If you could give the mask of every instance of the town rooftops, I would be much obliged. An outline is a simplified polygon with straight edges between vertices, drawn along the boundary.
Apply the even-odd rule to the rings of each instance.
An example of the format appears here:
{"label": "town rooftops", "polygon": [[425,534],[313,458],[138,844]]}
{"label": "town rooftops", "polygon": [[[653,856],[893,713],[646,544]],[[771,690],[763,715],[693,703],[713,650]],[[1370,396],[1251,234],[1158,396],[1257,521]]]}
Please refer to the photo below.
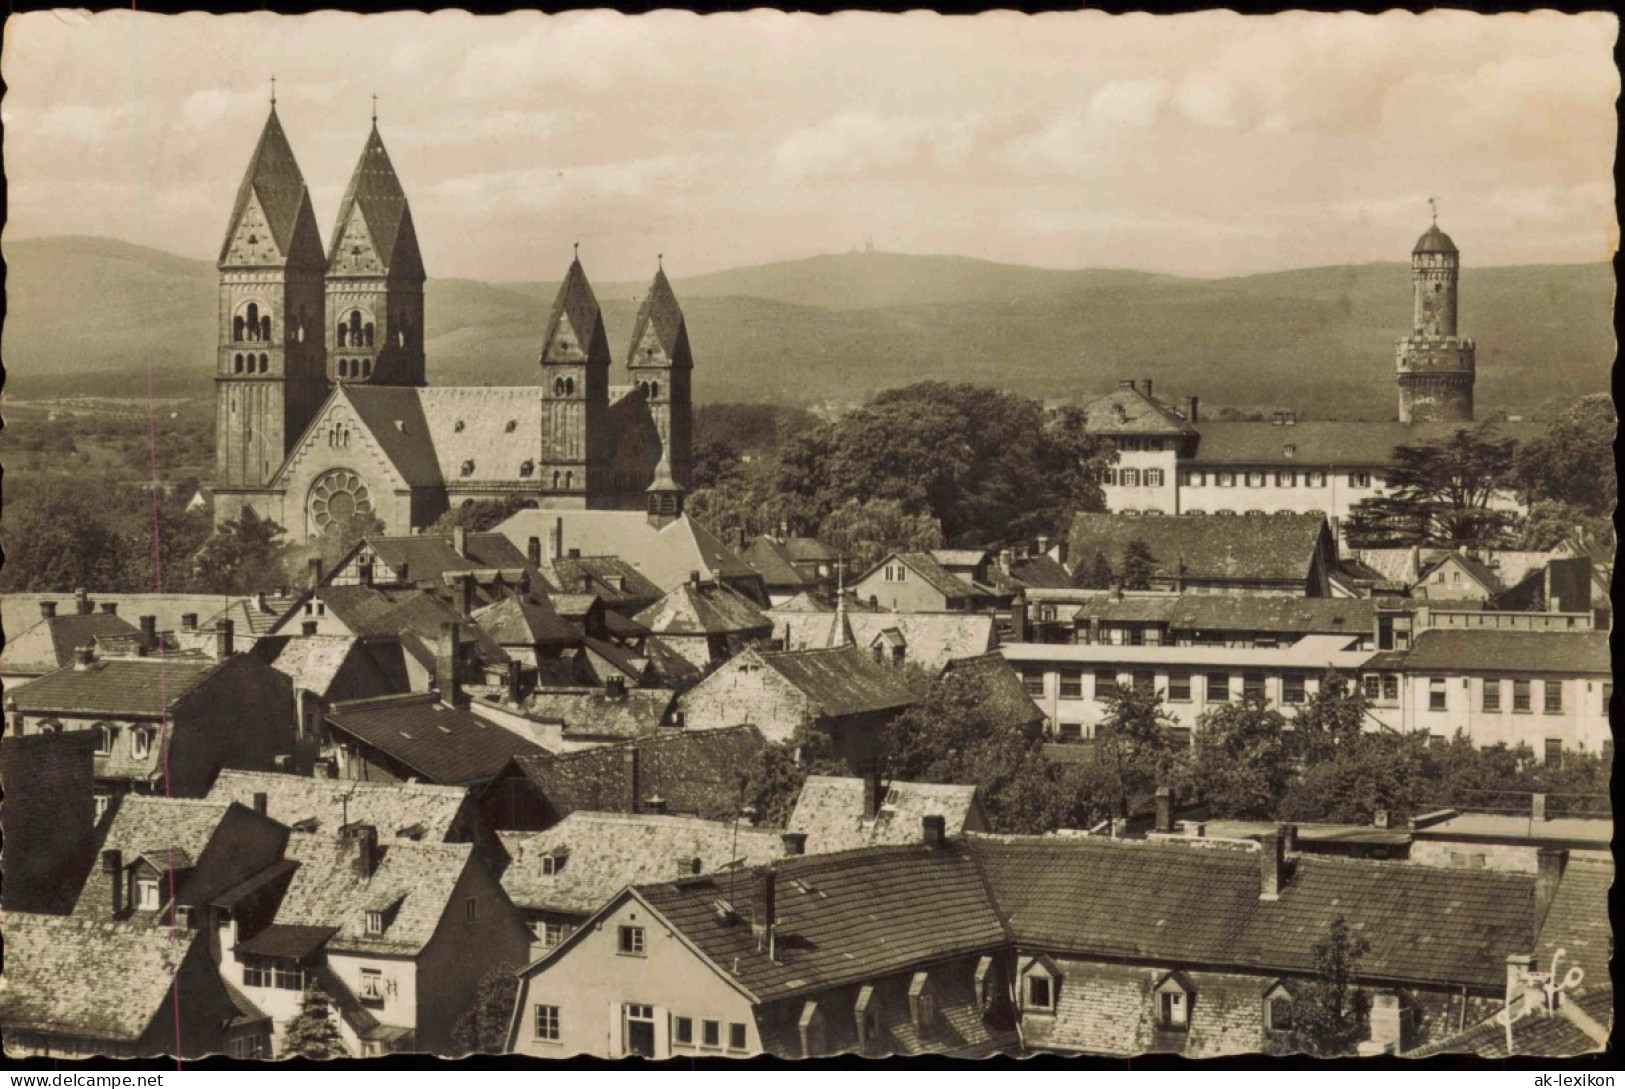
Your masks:
{"label": "town rooftops", "polygon": [[758,536],[752,540],[741,555],[742,559],[760,574],[766,587],[780,589],[797,589],[818,584],[818,579],[815,573],[804,572],[796,566],[794,558],[784,543],[772,537]]}
{"label": "town rooftops", "polygon": [[1466,1031],[1428,1044],[1404,1055],[1407,1060],[1444,1055],[1469,1054],[1485,1059],[1572,1058],[1604,1049],[1613,1024],[1614,1004],[1611,988],[1574,998],[1565,994],[1559,998],[1557,1010],[1550,1012],[1537,1008],[1511,1025],[1512,1048],[1507,1048],[1507,1028],[1500,1019],[1499,1013],[1470,1027]]}
{"label": "town rooftops", "polygon": [[581,628],[563,617],[552,605],[517,597],[508,597],[474,612],[474,619],[490,638],[505,646],[566,646],[579,645],[585,635]]}
{"label": "town rooftops", "polygon": [[1549,969],[1559,949],[1563,952],[1566,965],[1579,967],[1584,975],[1572,993],[1587,994],[1612,990],[1609,963],[1613,950],[1613,934],[1609,912],[1609,890],[1614,880],[1614,866],[1611,858],[1570,857],[1563,868],[1561,878],[1544,919],[1538,921],[1540,927],[1534,952],[1541,969]]}
{"label": "town rooftops", "polygon": [[977,828],[984,826],[976,786],[883,781],[879,784],[878,813],[866,813],[866,782],[863,778],[815,775],[807,776],[786,830],[807,835],[806,854],[825,854],[862,847],[917,844],[922,836],[922,819],[926,816],[943,816],[946,835],[958,836],[969,826]]}
{"label": "town rooftops", "polygon": [[659,601],[637,614],[634,619],[655,634],[664,636],[727,635],[769,635],[772,625],[771,620],[747,597],[723,583],[685,581],[670,591]]}
{"label": "town rooftops", "polygon": [[[1283,426],[1261,421],[1204,421],[1197,426],[1201,435],[1191,464],[1245,467],[1273,467],[1305,469],[1382,468],[1392,463],[1394,448],[1446,440],[1465,425],[1457,423],[1423,423],[1407,425],[1394,421],[1303,421]],[[1496,437],[1522,437],[1533,431],[1530,426],[1516,422],[1496,423]]]}
{"label": "town rooftops", "polygon": [[[1070,594],[1054,596],[1060,616],[1076,601],[1076,618],[1079,622],[1092,618],[1107,621],[1163,623],[1175,631],[1214,631],[1337,634],[1370,634],[1375,632],[1375,603],[1369,598],[1312,598],[1277,596],[1231,596],[1161,593],[1115,594],[1097,593],[1079,598]],[[1039,593],[1033,600],[1047,602],[1053,599]]]}
{"label": "town rooftops", "polygon": [[672,690],[629,688],[619,694],[611,694],[601,688],[571,691],[538,690],[525,699],[518,712],[532,721],[561,724],[564,739],[627,740],[653,733],[665,723],[675,696]]}
{"label": "town rooftops", "polygon": [[434,783],[458,785],[482,783],[494,777],[515,756],[535,755],[546,751],[528,739],[464,710],[444,704],[432,692],[341,702],[329,709],[326,720],[332,727],[378,751]]}
{"label": "town rooftops", "polygon": [[1074,514],[1069,537],[1069,551],[1075,563],[1087,564],[1099,552],[1117,569],[1130,542],[1144,542],[1150,549],[1155,577],[1229,581],[1302,582],[1308,578],[1323,537],[1329,533],[1324,514],[1280,514],[1227,518],[1210,516],[1168,515],[1145,517],[1081,512]]}
{"label": "town rooftops", "polygon": [[499,569],[529,569],[527,557],[500,533],[470,532],[463,535],[464,550],[460,555],[455,547],[456,539],[453,533],[429,533],[406,536],[385,536],[367,537],[364,542],[382,562],[398,572],[404,563],[411,582],[441,583],[443,575],[469,571]]}
{"label": "town rooftops", "polygon": [[[181,631],[186,617],[196,617],[207,629],[207,620],[223,611],[233,602],[242,599],[242,595],[222,595],[155,593],[145,594],[98,593],[86,595],[89,606],[99,611],[109,606],[116,610],[116,615],[133,623],[141,616],[150,615],[155,617],[159,631]],[[48,602],[59,616],[74,614],[79,603],[76,593],[47,592],[34,594],[8,593],[0,597],[0,620],[8,639],[15,638],[40,620],[42,607]]]}
{"label": "town rooftops", "polygon": [[951,601],[980,597],[982,593],[970,582],[950,572],[931,552],[893,552],[859,578],[862,582],[886,565],[894,561],[905,565],[934,590]]}
{"label": "town rooftops", "polygon": [[913,706],[919,700],[892,668],[879,663],[863,648],[850,644],[846,646],[789,651],[747,651],[787,681],[827,716],[846,716]]}
{"label": "town rooftops", "polygon": [[[256,642],[249,654],[287,676],[297,690],[309,691],[325,698],[358,645],[358,641],[352,636],[323,635],[301,636],[280,635],[266,637]],[[371,671],[377,672],[375,664]]]}
{"label": "town rooftops", "polygon": [[1088,403],[1083,409],[1086,428],[1092,433],[1112,435],[1159,435],[1182,436],[1193,433],[1194,429],[1187,420],[1160,400],[1136,386],[1125,385]]}
{"label": "town rooftops", "polygon": [[[857,645],[870,650],[884,637],[888,654],[900,638],[905,660],[933,671],[940,671],[950,660],[984,654],[997,646],[996,619],[988,614],[962,613],[900,613],[856,611],[849,604],[847,619]],[[835,624],[833,611],[805,611],[783,607],[768,611],[776,636],[785,637],[787,650],[826,647]]]}
{"label": "town rooftops", "polygon": [[1046,716],[1026,691],[1022,678],[1003,656],[995,651],[969,658],[948,662],[941,683],[951,688],[968,684],[978,685],[977,700],[984,709],[989,722],[1000,727],[1016,729],[1041,725]]}
{"label": "town rooftops", "polygon": [[1419,634],[1405,660],[1405,669],[1412,672],[1439,671],[1502,674],[1530,673],[1579,674],[1607,676],[1612,672],[1608,631],[1555,632],[1493,629],[1430,629]]}
{"label": "town rooftops", "polygon": [[224,769],[219,773],[205,800],[223,805],[234,802],[252,808],[257,794],[265,794],[269,818],[302,832],[337,833],[347,822],[375,826],[381,837],[440,843],[450,839],[468,796],[467,787],[417,783],[392,783],[323,779],[297,775]]}
{"label": "town rooftops", "polygon": [[1359,633],[1350,633],[1346,636],[1310,634],[1285,647],[1173,646],[1129,646],[1105,644],[1053,644],[1033,643],[1011,644],[1001,647],[999,652],[1015,663],[1039,662],[1082,665],[1115,664],[1127,668],[1142,665],[1149,668],[1187,666],[1193,668],[1209,666],[1262,670],[1288,669],[1323,672],[1329,670],[1345,672],[1358,670],[1373,658],[1373,652],[1350,649]]}
{"label": "town rooftops", "polygon": [[75,917],[9,912],[5,916],[5,986],[0,989],[0,1022],[9,1033],[34,1030],[98,1040],[133,1042],[143,1036],[171,994],[176,974],[196,941],[202,940],[199,932]]}
{"label": "town rooftops", "polygon": [[1425,582],[1431,575],[1448,562],[1453,562],[1459,566],[1482,587],[1492,593],[1497,593],[1505,588],[1503,582],[1493,569],[1486,564],[1460,551],[1451,551],[1428,564],[1421,572],[1418,581]]}
{"label": "town rooftops", "polygon": [[[362,837],[295,833],[290,835],[285,856],[298,863],[274,920],[277,925],[335,928],[326,945],[334,950],[415,955],[432,938],[473,850],[470,844],[420,843],[397,839],[380,841],[375,848],[377,855],[370,876],[357,870],[358,853],[366,843]],[[367,912],[383,912],[383,934],[367,933]]]}
{"label": "town rooftops", "polygon": [[663,526],[653,526],[642,511],[556,511],[524,510],[518,512],[495,528],[521,550],[528,550],[532,537],[542,544],[544,557],[550,555],[549,542],[557,542],[561,556],[574,549],[584,556],[615,555],[625,560],[663,590],[670,590],[698,570],[705,579],[759,579],[756,571],[686,514]]}
{"label": "town rooftops", "polygon": [[[144,857],[161,858],[169,865],[187,868],[203,854],[229,808],[229,803],[209,800],[171,798],[130,793],[122,796],[102,838],[101,851],[119,850],[123,862],[130,863]],[[94,918],[107,918],[111,909],[113,889],[109,876],[99,863],[91,869],[74,907],[74,914]]]}
{"label": "town rooftops", "polygon": [[1301,855],[1287,861],[1292,868],[1275,901],[1261,900],[1260,853],[1081,837],[970,837],[967,841],[1017,945],[1059,953],[1115,959],[1126,958],[1299,973],[1313,971],[1312,947],[1337,915],[1372,946],[1361,962],[1361,976],[1392,981],[1502,989],[1507,955],[1527,950],[1535,936],[1534,881],[1532,875]]}
{"label": "town rooftops", "polygon": [[628,800],[627,766],[629,750],[636,753],[638,803],[657,793],[672,812],[732,820],[740,809],[740,779],[753,773],[766,742],[755,725],[743,725],[719,729],[664,731],[630,741],[557,755],[545,754],[519,757],[514,764],[559,818],[579,810],[622,810]]}
{"label": "town rooftops", "polygon": [[1613,837],[1614,823],[1609,817],[1556,816],[1542,821],[1532,820],[1529,816],[1504,813],[1461,812],[1445,810],[1428,818],[1415,820],[1414,837],[1420,840],[1440,840],[1549,846],[1563,845],[1578,849],[1607,850]]}
{"label": "town rooftops", "polygon": [[499,836],[511,860],[501,880],[513,903],[525,909],[591,914],[628,886],[728,868],[766,863],[786,856],[784,837],[776,831],[756,829],[733,821],[715,821],[679,815],[575,812],[550,829],[535,833],[504,833]]}
{"label": "town rooftops", "polygon": [[73,713],[142,718],[159,718],[210,678],[225,663],[191,658],[125,658],[93,661],[88,667],[68,666],[7,690],[7,700],[14,699],[21,711],[38,714]]}
{"label": "town rooftops", "polygon": [[538,567],[552,588],[561,593],[598,595],[609,606],[652,602],[662,596],[663,590],[631,564],[618,556],[566,556],[544,561]]}
{"label": "town rooftops", "polygon": [[[439,638],[442,623],[460,623],[459,640],[476,645],[480,659],[487,664],[504,664],[508,658],[500,645],[477,624],[468,623],[447,603],[420,589],[356,586],[323,586],[314,594],[335,618],[357,636],[366,639],[402,638],[408,634],[423,642],[432,643]],[[417,650],[403,639],[403,646],[411,652]]]}
{"label": "town rooftops", "polygon": [[5,647],[0,650],[0,674],[44,674],[73,663],[76,648],[119,637],[139,637],[140,631],[124,617],[103,612],[80,614],[72,612],[38,619],[31,626],[20,630],[7,630]]}
{"label": "town rooftops", "polygon": [[1006,942],[1006,933],[971,857],[958,850],[908,846],[871,848],[827,855],[787,858],[776,864],[776,960],[752,930],[753,905],[761,902],[764,869],[638,887],[636,893],[721,971],[760,1002],[877,978],[920,963],[995,949]]}

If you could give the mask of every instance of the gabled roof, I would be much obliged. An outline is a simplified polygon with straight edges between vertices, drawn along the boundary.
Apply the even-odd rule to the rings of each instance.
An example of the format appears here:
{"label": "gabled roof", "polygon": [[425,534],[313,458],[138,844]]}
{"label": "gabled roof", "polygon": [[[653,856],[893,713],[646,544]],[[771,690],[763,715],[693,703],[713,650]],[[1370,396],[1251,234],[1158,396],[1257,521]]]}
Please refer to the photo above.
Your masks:
{"label": "gabled roof", "polygon": [[1261,901],[1260,862],[1257,851],[1229,851],[1088,837],[969,837],[968,843],[1017,944],[1064,954],[1244,968],[1269,972],[1312,972],[1312,947],[1337,915],[1372,946],[1360,964],[1363,977],[1498,990],[1504,985],[1506,955],[1528,949],[1534,935],[1534,881],[1532,875],[1298,855],[1276,901]]}
{"label": "gabled roof", "polygon": [[[962,851],[909,846],[871,848],[827,855],[785,858],[776,864],[777,936],[775,961],[752,932],[751,911],[759,899],[764,870],[760,866],[737,875],[642,886],[636,892],[720,970],[763,1002],[850,983],[866,982],[918,964],[997,948],[1008,939],[975,865]],[[730,920],[717,911],[716,901],[725,900],[738,915]]]}
{"label": "gabled roof", "polygon": [[976,786],[885,781],[881,785],[881,807],[877,817],[865,813],[865,784],[863,778],[815,775],[806,778],[787,826],[788,832],[806,834],[806,854],[825,854],[862,847],[918,844],[923,836],[922,819],[928,815],[944,817],[946,835],[960,836],[980,808]]}
{"label": "gabled roof", "polygon": [[1614,947],[1608,900],[1615,873],[1611,858],[1571,857],[1565,867],[1545,918],[1541,921],[1534,951],[1538,970],[1549,971],[1558,949],[1566,954],[1558,975],[1566,975],[1571,967],[1579,966],[1585,975],[1573,992],[1576,996],[1612,990],[1609,962]]}
{"label": "gabled roof", "polygon": [[[849,602],[847,618],[857,645],[868,649],[883,639],[889,649],[900,639],[904,650],[904,659],[934,672],[939,671],[953,659],[971,657],[988,652],[997,646],[996,619],[987,613],[896,613],[856,611]],[[785,637],[787,650],[827,646],[834,626],[834,613],[827,611],[802,611],[781,606],[768,612],[776,637]]]}
{"label": "gabled roof", "polygon": [[1183,577],[1200,580],[1303,581],[1308,577],[1323,537],[1329,533],[1323,514],[1278,514],[1231,518],[1168,515],[1148,517],[1082,512],[1074,514],[1069,534],[1070,555],[1079,563],[1087,563],[1098,551],[1117,569],[1129,544],[1137,540],[1150,546],[1155,577],[1173,578],[1183,565]]}
{"label": "gabled roof", "polygon": [[[1369,598],[1308,598],[1283,596],[1176,594],[1160,593],[1116,595],[1103,593],[1078,600],[1075,615],[1078,620],[1097,618],[1104,621],[1162,622],[1179,631],[1280,632],[1290,634],[1366,634],[1375,632],[1375,602]],[[1058,607],[1060,616],[1071,609],[1073,598]]]}
{"label": "gabled roof", "polygon": [[202,932],[70,917],[7,912],[5,916],[5,986],[0,989],[0,1021],[9,1032],[36,1030],[97,1040],[135,1042],[144,1034],[172,992],[177,973]]}
{"label": "gabled roof", "polygon": [[[274,919],[277,925],[337,928],[326,944],[334,950],[415,955],[429,942],[446,911],[454,888],[469,863],[473,849],[471,844],[421,843],[397,839],[379,841],[377,866],[370,877],[362,877],[356,867],[358,841],[333,835],[293,833],[288,840],[287,857],[299,863]],[[366,934],[366,914],[385,903],[396,905],[382,935]]]}
{"label": "gabled roof", "polygon": [[758,536],[752,540],[741,554],[741,558],[762,576],[764,584],[770,588],[798,588],[816,585],[818,580],[815,576],[804,573],[795,566],[793,558],[784,543],[767,536]]}
{"label": "gabled roof", "polygon": [[999,652],[993,651],[974,657],[951,661],[946,665],[942,683],[947,686],[974,685],[977,699],[992,725],[1013,729],[1041,725],[1046,716],[1025,689],[1023,681],[1014,668]]}
{"label": "gabled roof", "polygon": [[483,386],[475,387],[429,386],[415,389],[442,479],[513,483],[517,487],[533,488],[541,478],[539,468],[548,431],[541,391],[537,386]]}
{"label": "gabled roof", "polygon": [[658,269],[648,293],[644,298],[637,313],[627,360],[629,366],[665,364],[677,369],[692,369],[692,358],[683,313],[673,290],[662,269]]}
{"label": "gabled roof", "polygon": [[683,582],[670,591],[659,601],[638,613],[634,619],[655,634],[666,636],[699,635],[768,635],[771,629],[771,621],[751,600],[724,583],[710,582]]}
{"label": "gabled roof", "polygon": [[1403,668],[1411,672],[1441,671],[1527,673],[1610,675],[1612,671],[1608,631],[1549,632],[1506,629],[1436,629],[1420,632],[1404,660]]}
{"label": "gabled roof", "polygon": [[[95,609],[111,602],[117,608],[117,615],[131,622],[143,615],[154,615],[159,631],[179,631],[182,627],[182,617],[189,613],[201,619],[216,615],[243,595],[177,594],[167,592],[138,594],[112,593],[94,593],[89,596]],[[48,592],[35,594],[9,593],[0,596],[0,622],[8,639],[14,638],[41,620],[40,602],[54,602],[58,616],[74,614],[76,609],[76,595],[72,593]]]}
{"label": "gabled roof", "polygon": [[973,585],[948,570],[929,552],[897,552],[889,555],[863,575],[857,582],[864,582],[887,564],[895,560],[907,566],[935,590],[950,600],[977,597],[980,593]]}
{"label": "gabled roof", "polygon": [[[1060,589],[1072,586],[1071,578],[1064,566],[1046,554],[1015,558],[1011,565],[1010,577],[1016,581],[1012,589]],[[1005,588],[1000,583],[1004,576],[996,566],[990,572],[990,577],[1001,590]]]}
{"label": "gabled roof", "polygon": [[664,526],[651,525],[646,514],[638,511],[582,510],[521,510],[495,529],[524,551],[532,537],[545,545],[562,525],[562,549],[577,550],[584,556],[619,556],[664,591],[674,588],[698,571],[703,579],[743,580],[760,578],[757,572],[685,513]]}
{"label": "gabled roof", "polygon": [[817,538],[807,537],[787,536],[775,539],[793,561],[804,563],[835,563],[845,558],[839,549]]}
{"label": "gabled roof", "polygon": [[[337,680],[359,644],[355,637],[332,635],[268,636],[257,641],[249,654],[287,676],[296,689],[315,693],[325,697]],[[376,671],[369,661],[360,668]]]}
{"label": "gabled roof", "polygon": [[278,823],[307,832],[335,834],[347,823],[371,824],[383,839],[401,838],[429,842],[445,842],[452,834],[469,794],[465,787],[417,783],[394,783],[321,779],[297,775],[224,769],[220,772],[204,801],[221,805],[234,802],[252,807],[256,793],[267,796],[267,815]]}
{"label": "gabled roof", "polygon": [[579,625],[563,618],[549,603],[525,598],[507,597],[497,603],[475,611],[473,618],[488,636],[503,646],[579,646],[585,638]]}
{"label": "gabled roof", "polygon": [[[783,858],[787,852],[782,834],[732,822],[677,815],[575,812],[547,830],[536,833],[504,833],[499,837],[511,860],[501,880],[513,903],[523,908],[587,914],[598,910],[626,887],[695,872],[685,866],[697,861],[702,872],[709,873],[738,865],[751,866]],[[544,873],[544,857],[564,857],[555,874]]]}
{"label": "gabled roof", "polygon": [[374,122],[340,205],[328,257],[332,272],[340,272],[341,248],[346,239],[346,229],[355,210],[360,211],[385,274],[395,278],[422,279],[423,267],[407,199]]}
{"label": "gabled roof", "polygon": [[320,260],[320,244],[305,182],[273,105],[251,158],[238,192],[221,250],[220,263],[224,267],[239,223],[253,200],[257,200],[284,261],[293,256],[296,248],[303,250],[315,245],[310,254]]}
{"label": "gabled roof", "polygon": [[616,555],[588,556],[584,555],[543,561],[539,568],[543,576],[554,589],[565,594],[598,596],[611,608],[626,603],[651,603],[662,595],[664,591],[628,561]]}
{"label": "gabled roof", "polygon": [[357,636],[365,639],[400,638],[404,647],[421,658],[421,653],[427,646],[432,661],[432,646],[439,638],[444,623],[458,623],[460,643],[475,643],[479,658],[486,664],[498,665],[507,662],[506,652],[479,625],[465,620],[447,603],[424,590],[358,586],[323,586],[314,593],[340,622]]}
{"label": "gabled roof", "polygon": [[347,399],[376,443],[407,485],[413,487],[442,485],[443,478],[419,390],[414,388],[359,384],[341,384],[334,389],[333,397]]}
{"label": "gabled roof", "polygon": [[663,725],[675,696],[672,690],[629,688],[622,696],[613,696],[600,689],[567,692],[538,690],[526,699],[519,710],[523,716],[534,721],[561,723],[565,739],[603,739],[626,740],[652,734]]}
{"label": "gabled roof", "polygon": [[80,713],[92,715],[158,717],[208,680],[225,663],[187,658],[124,658],[94,661],[89,667],[68,666],[7,690],[7,700],[15,699],[20,710],[31,713]]}
{"label": "gabled roof", "polygon": [[583,362],[608,366],[610,357],[599,305],[578,259],[573,259],[555,299],[546,329],[540,356],[542,362]]}
{"label": "gabled roof", "polygon": [[[145,855],[194,859],[202,855],[229,808],[229,802],[214,800],[182,799],[130,793],[122,796],[102,838],[100,851],[119,850],[126,865]],[[74,907],[74,914],[91,918],[108,918],[113,888],[99,861],[89,873]]]}
{"label": "gabled roof", "polygon": [[462,709],[448,706],[431,693],[342,702],[328,710],[326,722],[418,773],[428,782],[453,785],[481,784],[495,777],[513,757],[536,754],[546,751],[528,739]]}
{"label": "gabled roof", "polygon": [[741,780],[751,775],[766,744],[756,726],[744,725],[714,730],[668,730],[627,742],[562,754],[521,757],[513,763],[560,817],[579,810],[620,810],[626,802],[625,766],[629,749],[637,750],[639,788],[645,797],[659,794],[672,812],[732,820],[741,806]]}
{"label": "gabled roof", "polygon": [[1181,436],[1193,433],[1194,429],[1184,418],[1161,401],[1140,389],[1123,386],[1104,396],[1095,399],[1084,407],[1085,426],[1089,432],[1102,434],[1164,435]]}
{"label": "gabled roof", "polygon": [[139,636],[139,629],[122,617],[101,612],[87,614],[67,613],[44,619],[21,631],[7,633],[5,646],[0,651],[0,672],[11,674],[46,673],[73,662],[75,648],[121,637]]}
{"label": "gabled roof", "polygon": [[[1392,464],[1394,448],[1443,441],[1468,424],[1433,422],[1406,425],[1395,421],[1302,421],[1288,426],[1260,421],[1214,421],[1199,424],[1200,438],[1191,465],[1263,466],[1304,469],[1382,468]],[[1511,420],[1495,424],[1497,437],[1530,438],[1537,425]],[[1242,503],[1245,493],[1238,488],[1237,503]]]}
{"label": "gabled roof", "polygon": [[1404,1055],[1407,1059],[1468,1053],[1483,1059],[1502,1059],[1514,1056],[1523,1057],[1570,1058],[1602,1050],[1606,1043],[1593,1038],[1581,1024],[1588,1021],[1606,1034],[1612,1030],[1614,1008],[1612,987],[1576,998],[1564,994],[1556,1013],[1550,1013],[1538,1007],[1511,1025],[1512,1047],[1507,1049],[1507,1029],[1499,1017],[1500,1011],[1463,1032],[1428,1044]]}
{"label": "gabled roof", "polygon": [[787,651],[748,651],[793,686],[824,715],[837,717],[904,708],[917,703],[918,699],[891,667],[876,662],[867,649],[854,645]]}
{"label": "gabled roof", "polygon": [[1441,567],[1448,563],[1453,562],[1491,594],[1501,592],[1505,587],[1498,575],[1487,565],[1459,551],[1450,551],[1425,566],[1417,581],[1424,582]]}

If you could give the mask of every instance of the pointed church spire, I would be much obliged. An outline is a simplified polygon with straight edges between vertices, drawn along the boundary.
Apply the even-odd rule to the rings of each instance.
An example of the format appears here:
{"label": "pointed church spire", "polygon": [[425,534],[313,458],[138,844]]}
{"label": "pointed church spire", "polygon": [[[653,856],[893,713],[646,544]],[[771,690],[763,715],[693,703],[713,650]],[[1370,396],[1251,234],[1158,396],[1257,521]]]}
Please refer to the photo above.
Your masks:
{"label": "pointed church spire", "polygon": [[660,255],[656,274],[635,318],[632,340],[627,362],[629,366],[666,366],[685,369],[692,369],[692,356],[686,331],[686,321],[674,291],[663,270],[663,255]]}
{"label": "pointed church spire", "polygon": [[280,265],[310,259],[308,232],[316,229],[305,181],[275,110],[274,91],[272,104],[240,186],[221,250],[219,265]]}
{"label": "pointed church spire", "polygon": [[668,447],[663,447],[660,460],[656,468],[654,480],[646,490],[648,517],[652,525],[663,526],[674,520],[682,514],[685,489],[673,478]]}
{"label": "pointed church spire", "polygon": [[837,562],[838,588],[835,620],[831,630],[828,645],[831,649],[856,644],[855,636],[848,617],[846,592],[844,588],[844,563]]}
{"label": "pointed church spire", "polygon": [[343,198],[328,253],[330,265],[335,272],[372,273],[411,280],[424,278],[423,267],[407,198],[379,132],[374,114],[373,124]]}
{"label": "pointed church spire", "polygon": [[554,302],[548,323],[539,360],[544,365],[555,363],[581,363],[610,365],[610,357],[599,304],[579,260],[578,243],[577,248]]}

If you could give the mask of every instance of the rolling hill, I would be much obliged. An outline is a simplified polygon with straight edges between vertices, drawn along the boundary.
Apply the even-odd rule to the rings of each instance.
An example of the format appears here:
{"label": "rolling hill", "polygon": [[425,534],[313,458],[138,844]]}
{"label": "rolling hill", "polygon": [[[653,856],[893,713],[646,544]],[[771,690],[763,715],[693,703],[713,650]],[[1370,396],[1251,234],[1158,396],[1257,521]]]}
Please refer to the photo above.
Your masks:
{"label": "rolling hill", "polygon": [[[1308,414],[1382,418],[1393,414],[1393,343],[1410,311],[1408,269],[1401,263],[1310,269],[1219,280],[1188,279],[1123,270],[1045,270],[946,256],[844,253],[673,280],[687,315],[696,358],[695,393],[700,401],[857,402],[879,389],[929,378],[983,383],[1046,399],[1084,399],[1110,387],[1119,376],[1149,377],[1170,394],[1198,393],[1207,404],[1251,408],[1291,405]],[[1,344],[13,397],[141,394],[208,396],[215,331],[215,273],[211,264],[105,238],[7,240],[9,318]],[[1607,387],[1613,357],[1611,268],[1598,264],[1468,269],[1463,273],[1461,327],[1479,343],[1479,405],[1525,413]],[[534,357],[557,282],[494,283],[451,279],[428,282],[429,378],[439,384],[520,384],[534,380]],[[614,351],[623,353],[643,284],[596,284]]]}

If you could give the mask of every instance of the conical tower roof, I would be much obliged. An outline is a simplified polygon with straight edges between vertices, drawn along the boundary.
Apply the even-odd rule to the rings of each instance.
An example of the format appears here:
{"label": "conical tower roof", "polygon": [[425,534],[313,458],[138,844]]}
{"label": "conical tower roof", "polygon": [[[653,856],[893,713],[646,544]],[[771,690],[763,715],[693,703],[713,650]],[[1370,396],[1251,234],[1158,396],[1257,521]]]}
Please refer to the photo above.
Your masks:
{"label": "conical tower roof", "polygon": [[358,210],[385,275],[421,279],[423,268],[407,197],[400,183],[375,122],[371,130],[341,203],[328,255],[329,264],[336,265]]}
{"label": "conical tower roof", "polygon": [[599,305],[579,260],[575,257],[570,265],[553,304],[541,353],[541,362],[580,362],[609,364],[608,348]]}
{"label": "conical tower roof", "polygon": [[225,264],[244,217],[256,202],[264,216],[277,250],[286,260],[309,241],[304,235],[316,227],[306,184],[273,104],[239,189],[220,255],[220,264]]}
{"label": "conical tower roof", "polygon": [[680,368],[692,367],[692,362],[684,316],[675,294],[662,268],[658,270],[648,293],[641,304],[636,317],[628,361],[629,365],[668,365]]}
{"label": "conical tower roof", "polygon": [[1452,240],[1435,223],[1419,238],[1413,250],[1413,254],[1437,253],[1444,254],[1455,254],[1459,252]]}

